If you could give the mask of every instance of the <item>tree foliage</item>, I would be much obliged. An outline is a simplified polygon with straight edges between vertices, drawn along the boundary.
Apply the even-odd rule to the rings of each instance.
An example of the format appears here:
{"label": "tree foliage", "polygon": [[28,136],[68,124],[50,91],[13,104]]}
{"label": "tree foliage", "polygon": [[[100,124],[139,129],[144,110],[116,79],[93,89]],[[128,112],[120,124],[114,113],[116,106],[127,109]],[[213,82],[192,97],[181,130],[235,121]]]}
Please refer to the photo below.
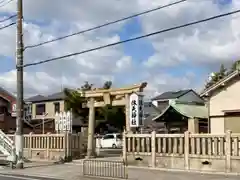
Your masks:
{"label": "tree foliage", "polygon": [[230,70],[229,70],[226,68],[225,68],[224,64],[221,64],[220,67],[219,71],[212,73],[215,75],[211,76],[211,77],[207,83],[206,82],[205,88],[208,88],[216,83],[220,80],[227,76],[229,74],[235,71],[237,67],[237,61],[234,63],[233,64]]}
{"label": "tree foliage", "polygon": [[112,85],[112,81],[106,81],[103,86],[103,89],[110,89]]}
{"label": "tree foliage", "polygon": [[236,61],[232,64],[231,69],[230,71],[233,72],[236,70],[237,70],[238,67],[240,63],[240,60],[239,60],[237,61]]}
{"label": "tree foliage", "polygon": [[[96,122],[96,127],[98,127],[101,123],[101,125],[105,125],[107,124],[115,127],[120,130],[123,126],[125,121],[125,115],[122,107],[115,107],[110,105],[106,105],[108,106],[97,108],[96,109],[96,114],[95,112],[96,118],[95,116]],[[82,96],[81,95],[81,94],[74,90],[68,89],[64,89],[66,107],[67,111],[71,109],[74,114],[81,117],[87,121],[88,119],[89,109],[84,106],[87,102],[87,99]],[[93,85],[86,81],[81,87],[79,90],[86,91],[91,90],[93,89]],[[111,81],[107,81],[103,84],[102,89],[109,89],[113,86]]]}
{"label": "tree foliage", "polygon": [[88,115],[86,108],[83,107],[84,103],[86,103],[86,99],[80,95],[77,91],[66,88],[64,89],[65,99],[65,106],[66,110],[72,110],[73,114],[77,116],[80,116],[86,118]]}
{"label": "tree foliage", "polygon": [[84,85],[81,86],[81,90],[85,91],[90,90],[93,88],[93,84],[89,84],[89,82],[87,81],[85,81]]}

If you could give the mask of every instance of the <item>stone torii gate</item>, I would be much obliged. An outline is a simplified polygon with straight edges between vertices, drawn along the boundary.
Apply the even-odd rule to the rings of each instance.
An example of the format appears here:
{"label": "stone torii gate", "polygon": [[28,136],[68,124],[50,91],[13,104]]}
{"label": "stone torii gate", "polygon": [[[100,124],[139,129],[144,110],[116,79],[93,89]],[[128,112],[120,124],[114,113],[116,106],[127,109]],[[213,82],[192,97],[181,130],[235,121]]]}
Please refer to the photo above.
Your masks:
{"label": "stone torii gate", "polygon": [[106,89],[98,89],[86,91],[78,91],[83,97],[87,98],[87,106],[89,109],[88,133],[87,157],[85,158],[89,158],[94,157],[95,153],[94,137],[95,125],[95,108],[98,107],[103,107],[107,105],[118,106],[125,106],[125,112],[126,130],[127,132],[131,131],[129,117],[129,108],[130,103],[129,102],[129,98],[132,93],[136,93],[143,92],[144,88],[148,85],[147,84],[146,82],[140,84],[131,86],[126,88]]}

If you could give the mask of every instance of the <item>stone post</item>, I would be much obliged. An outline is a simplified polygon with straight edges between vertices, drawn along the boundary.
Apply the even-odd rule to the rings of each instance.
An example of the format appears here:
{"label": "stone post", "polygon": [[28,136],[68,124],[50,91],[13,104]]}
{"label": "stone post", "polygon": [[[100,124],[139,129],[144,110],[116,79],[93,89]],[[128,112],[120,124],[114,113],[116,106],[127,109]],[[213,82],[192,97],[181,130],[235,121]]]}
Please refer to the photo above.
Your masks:
{"label": "stone post", "polygon": [[185,170],[189,170],[190,166],[189,168],[189,148],[190,150],[189,143],[189,136],[190,134],[187,130],[184,134],[184,160]]}
{"label": "stone post", "polygon": [[123,159],[124,163],[127,163],[127,149],[126,142],[127,144],[126,139],[126,132],[124,129],[123,136]]}
{"label": "stone post", "polygon": [[226,143],[225,143],[226,159],[226,172],[229,173],[231,172],[231,160],[232,146],[232,142],[231,133],[233,133],[229,130],[228,129],[225,135],[225,139]]}
{"label": "stone post", "polygon": [[129,115],[130,111],[129,113],[130,103],[129,105],[130,98],[129,94],[125,94],[125,118],[126,124],[125,122],[126,126],[126,132],[130,132],[131,131],[130,124],[130,120]]}
{"label": "stone post", "polygon": [[86,158],[90,158],[95,156],[95,145],[92,143],[96,142],[94,140],[95,124],[95,111],[94,102],[94,98],[90,98],[89,103],[89,114],[88,131],[88,139],[87,154]]}
{"label": "stone post", "polygon": [[152,131],[151,138],[151,144],[152,150],[151,148],[152,161],[151,159],[152,162],[151,163],[153,168],[157,167],[156,166],[156,131]]}

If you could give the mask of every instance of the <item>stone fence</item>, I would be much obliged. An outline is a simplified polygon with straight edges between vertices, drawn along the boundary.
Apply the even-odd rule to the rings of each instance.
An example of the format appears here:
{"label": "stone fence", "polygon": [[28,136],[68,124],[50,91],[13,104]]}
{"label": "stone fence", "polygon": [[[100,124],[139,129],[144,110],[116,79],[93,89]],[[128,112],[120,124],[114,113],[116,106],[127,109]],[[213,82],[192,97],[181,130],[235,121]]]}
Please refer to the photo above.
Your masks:
{"label": "stone fence", "polygon": [[124,133],[123,142],[123,158],[128,164],[144,166],[149,166],[159,168],[166,168],[190,170],[199,171],[207,171],[230,172],[240,173],[240,134],[233,134],[229,131],[224,134],[217,135],[211,134],[193,134],[186,132],[183,134],[156,134],[156,132],[152,132],[151,134],[128,134]]}
{"label": "stone fence", "polygon": [[[86,150],[86,139],[82,133],[74,134],[67,133],[65,134],[35,134],[32,133],[28,134],[24,134],[24,157],[28,159],[35,160],[57,160],[69,158],[79,158],[83,156]],[[8,135],[14,142],[15,136],[15,135]]]}

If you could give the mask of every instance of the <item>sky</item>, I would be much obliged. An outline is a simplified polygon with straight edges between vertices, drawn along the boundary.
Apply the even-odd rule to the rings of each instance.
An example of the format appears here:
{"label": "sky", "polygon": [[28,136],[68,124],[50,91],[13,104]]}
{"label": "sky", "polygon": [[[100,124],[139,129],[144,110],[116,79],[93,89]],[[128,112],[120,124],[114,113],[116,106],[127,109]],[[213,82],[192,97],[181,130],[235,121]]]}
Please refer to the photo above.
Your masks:
{"label": "sky", "polygon": [[[153,97],[165,91],[177,91],[181,89],[193,89],[198,92],[203,89],[210,73],[219,69],[221,63],[227,66],[239,58],[240,36],[240,13],[231,16],[164,33],[147,38],[112,47],[36,66],[26,67],[24,71],[24,93],[25,97],[41,94],[46,95],[61,91],[61,87],[78,88],[86,81],[90,82],[96,87],[101,87],[105,81],[112,81],[114,87],[126,87],[143,82],[148,83],[145,93],[146,97]],[[86,29],[131,15],[140,12],[176,1],[178,0],[106,0],[102,1],[96,0],[50,0],[24,0],[24,46],[32,45],[64,35]],[[80,51],[118,41],[176,26],[234,10],[240,9],[240,0],[189,0],[183,3],[163,9],[94,31],[72,37],[42,46],[24,51],[24,60],[25,64]],[[16,48],[16,25],[0,31],[0,86],[16,94],[15,52]],[[0,20],[16,13],[16,0],[0,8]],[[1,28],[17,19],[13,19],[0,24]]]}

